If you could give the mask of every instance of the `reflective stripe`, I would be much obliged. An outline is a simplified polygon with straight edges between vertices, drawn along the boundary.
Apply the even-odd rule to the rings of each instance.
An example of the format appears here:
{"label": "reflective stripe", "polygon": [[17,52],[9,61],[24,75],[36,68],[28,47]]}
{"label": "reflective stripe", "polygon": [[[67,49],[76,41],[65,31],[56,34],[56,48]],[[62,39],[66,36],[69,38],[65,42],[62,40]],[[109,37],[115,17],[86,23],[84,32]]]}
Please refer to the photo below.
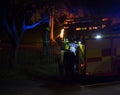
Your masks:
{"label": "reflective stripe", "polygon": [[68,50],[69,50],[69,44],[65,44],[65,49]]}

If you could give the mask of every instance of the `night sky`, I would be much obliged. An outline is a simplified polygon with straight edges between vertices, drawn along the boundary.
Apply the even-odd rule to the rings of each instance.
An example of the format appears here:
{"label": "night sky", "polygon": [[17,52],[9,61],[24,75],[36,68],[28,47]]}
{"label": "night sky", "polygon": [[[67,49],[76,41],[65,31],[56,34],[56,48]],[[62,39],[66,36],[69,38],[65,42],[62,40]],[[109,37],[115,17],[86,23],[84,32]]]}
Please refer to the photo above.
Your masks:
{"label": "night sky", "polygon": [[[69,10],[70,9],[73,9],[74,12],[76,12],[76,9],[74,8],[81,8],[81,11],[82,9],[84,13],[90,14],[96,16],[103,16],[110,17],[115,20],[112,22],[120,22],[120,0],[47,0],[49,4],[50,3],[54,1],[56,3],[60,4],[60,2],[67,6]],[[28,2],[32,1],[36,1],[40,3],[41,3],[41,0],[23,0]],[[4,2],[8,1],[9,3],[9,0],[4,0]],[[2,6],[3,4],[1,3],[0,5]],[[16,1],[18,0],[14,0]]]}
{"label": "night sky", "polygon": [[87,9],[90,10],[94,11],[95,12],[100,15],[101,14],[109,15],[113,15],[120,14],[119,12],[120,8],[120,0],[68,0],[71,1],[74,6],[82,7]]}
{"label": "night sky", "polygon": [[113,21],[113,23],[120,23],[120,0],[68,0],[73,3],[70,3],[74,6],[80,7],[85,11],[93,15],[99,16],[103,16],[110,17]]}
{"label": "night sky", "polygon": [[[113,15],[120,14],[119,12],[120,8],[120,0],[45,0],[49,2],[47,3],[55,2],[59,4],[60,3],[58,2],[65,3],[65,5],[72,7],[84,8],[90,10],[90,11],[94,11],[95,13],[99,15],[102,14]],[[30,0],[26,1],[28,0],[23,0],[27,2],[36,1],[40,3],[41,3],[42,0]],[[8,2],[12,2],[9,0],[4,0],[3,2],[2,1],[0,5],[2,6],[3,4],[2,3],[4,2],[4,3]],[[14,1],[18,1],[20,0],[16,0]]]}

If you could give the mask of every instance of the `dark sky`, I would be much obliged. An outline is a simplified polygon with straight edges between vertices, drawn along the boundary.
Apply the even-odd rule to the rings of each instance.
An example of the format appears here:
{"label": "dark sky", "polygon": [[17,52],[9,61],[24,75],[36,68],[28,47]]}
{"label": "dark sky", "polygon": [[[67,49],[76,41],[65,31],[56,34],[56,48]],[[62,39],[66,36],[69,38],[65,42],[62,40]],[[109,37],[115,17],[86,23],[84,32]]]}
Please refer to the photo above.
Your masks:
{"label": "dark sky", "polygon": [[[48,3],[53,2],[51,1],[57,2],[61,1],[59,2],[65,2],[65,5],[67,5],[69,1],[71,4],[70,5],[79,7],[83,7],[84,8],[89,10],[87,11],[92,11],[99,15],[103,14],[108,15],[120,15],[120,10],[119,12],[120,8],[120,0],[48,0]],[[4,2],[12,2],[9,0],[4,0]],[[30,2],[31,1],[33,0],[26,0],[24,1]],[[34,0],[33,1],[38,1],[39,1],[40,4],[41,0]],[[4,5],[2,4],[0,4],[0,5]],[[14,0],[16,1],[18,0]]]}
{"label": "dark sky", "polygon": [[[53,2],[51,1],[56,1],[57,3],[60,2],[65,3],[65,5],[67,5],[71,7],[71,8],[75,7],[79,8],[83,8],[83,10],[87,12],[92,14],[93,15],[104,16],[108,16],[113,17],[119,19],[120,17],[120,0],[48,0],[49,2],[47,3]],[[34,1],[39,1],[39,4],[41,0],[33,0]],[[28,1],[26,0],[25,1],[29,2],[32,1],[32,0],[28,0]],[[4,2],[8,1],[10,0],[4,0]],[[4,5],[2,4],[0,4],[0,5]],[[14,0],[16,1],[18,0]]]}
{"label": "dark sky", "polygon": [[120,0],[66,0],[72,2],[71,4],[74,6],[81,7],[82,7],[84,11],[88,11],[88,13],[91,13],[93,15],[103,16],[110,17],[113,21],[113,23],[120,23]]}
{"label": "dark sky", "polygon": [[120,8],[120,0],[70,0],[73,2],[71,3],[77,6],[81,6],[88,9],[88,10],[92,10],[93,11],[99,15],[99,14],[114,15],[120,14],[120,10],[119,12]]}

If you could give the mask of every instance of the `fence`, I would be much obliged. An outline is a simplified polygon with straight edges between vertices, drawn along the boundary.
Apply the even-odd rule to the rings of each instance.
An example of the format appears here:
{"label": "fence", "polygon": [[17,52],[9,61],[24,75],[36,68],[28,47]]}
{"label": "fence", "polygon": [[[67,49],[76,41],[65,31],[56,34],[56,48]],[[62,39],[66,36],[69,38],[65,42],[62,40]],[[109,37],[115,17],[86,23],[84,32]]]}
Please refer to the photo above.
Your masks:
{"label": "fence", "polygon": [[[50,46],[48,53],[49,54],[44,54],[44,49],[43,51],[42,43],[32,43],[28,44],[21,44],[19,50],[17,58],[17,63],[16,67],[18,70],[14,72],[20,72],[20,73],[32,76],[47,75],[53,76],[53,75],[55,76],[59,74],[58,63],[58,58],[60,50],[59,46],[55,45],[57,44],[51,45]],[[3,68],[4,71],[6,69],[10,67],[9,66],[10,50],[11,51],[10,47],[4,48],[5,46],[3,46],[1,51],[0,49],[0,64],[1,68]]]}

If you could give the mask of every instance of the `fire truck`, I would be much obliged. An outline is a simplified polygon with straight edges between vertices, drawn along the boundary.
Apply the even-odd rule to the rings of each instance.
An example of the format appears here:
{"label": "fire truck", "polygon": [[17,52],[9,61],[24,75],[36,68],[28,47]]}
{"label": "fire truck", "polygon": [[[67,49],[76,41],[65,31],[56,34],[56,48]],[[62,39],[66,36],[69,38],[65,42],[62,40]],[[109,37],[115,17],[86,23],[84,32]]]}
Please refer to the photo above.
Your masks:
{"label": "fire truck", "polygon": [[84,49],[85,57],[85,66],[86,72],[85,70],[86,75],[102,75],[104,76],[115,75],[119,73],[120,65],[119,66],[120,58],[120,43],[119,45],[120,38],[120,34],[115,32],[113,33],[103,33],[90,35],[94,37],[87,36],[89,37],[85,39],[85,51]]}
{"label": "fire truck", "polygon": [[64,57],[63,55],[67,48],[67,46],[70,42],[70,39],[73,38],[74,40],[74,44],[77,44],[78,48],[78,55],[76,56],[78,59],[77,63],[78,73],[79,75],[92,76],[107,76],[118,75],[120,72],[120,30],[119,25],[111,25],[110,22],[111,22],[108,18],[96,19],[86,18],[88,19],[83,19],[79,21],[78,19],[72,19],[66,20],[66,24],[64,28],[64,33],[62,28],[62,33],[61,35],[63,43],[64,44],[61,50],[61,63],[63,63]]}

